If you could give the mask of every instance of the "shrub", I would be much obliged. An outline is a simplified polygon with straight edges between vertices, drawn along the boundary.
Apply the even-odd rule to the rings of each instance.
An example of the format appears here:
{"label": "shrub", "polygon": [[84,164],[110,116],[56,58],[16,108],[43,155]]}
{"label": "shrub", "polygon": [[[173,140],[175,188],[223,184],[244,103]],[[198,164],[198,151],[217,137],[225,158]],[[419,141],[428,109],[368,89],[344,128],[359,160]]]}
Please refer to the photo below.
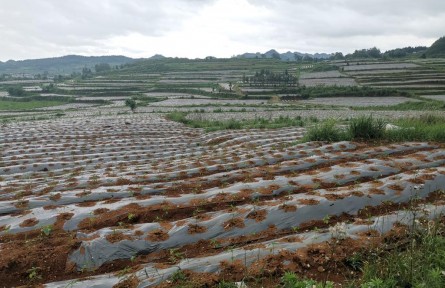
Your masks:
{"label": "shrub", "polygon": [[320,288],[324,287],[326,288],[330,288],[334,287],[332,282],[327,281],[325,284],[321,283],[316,282],[318,281],[307,279],[302,280],[298,278],[298,277],[295,273],[289,272],[284,272],[286,273],[282,276],[281,281],[283,285],[280,287],[287,288]]}
{"label": "shrub", "polygon": [[382,119],[376,119],[371,116],[364,116],[356,118],[350,120],[349,127],[348,131],[352,138],[352,139],[363,140],[374,140],[383,139],[385,135],[385,128],[387,123]]}
{"label": "shrub", "polygon": [[350,137],[347,132],[344,131],[337,127],[335,122],[331,120],[317,125],[309,129],[306,135],[304,140],[309,141],[323,141],[334,142],[341,141],[350,140]]}
{"label": "shrub", "polygon": [[135,100],[133,99],[126,99],[125,104],[128,107],[133,111],[131,112],[135,112],[136,107],[137,109],[137,104]]}
{"label": "shrub", "polygon": [[26,96],[27,94],[27,92],[22,88],[24,87],[18,86],[12,86],[7,88],[7,91],[10,96],[14,96],[19,97]]}

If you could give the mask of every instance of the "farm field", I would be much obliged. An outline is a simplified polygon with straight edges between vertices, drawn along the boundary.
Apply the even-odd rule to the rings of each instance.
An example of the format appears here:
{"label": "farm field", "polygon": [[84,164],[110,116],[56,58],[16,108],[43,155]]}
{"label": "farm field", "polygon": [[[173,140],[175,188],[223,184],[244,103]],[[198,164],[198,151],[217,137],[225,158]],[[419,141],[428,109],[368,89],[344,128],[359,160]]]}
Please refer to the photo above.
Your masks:
{"label": "farm field", "polygon": [[[407,247],[415,225],[444,224],[445,178],[445,117],[441,83],[445,75],[431,60],[389,63],[366,61],[337,64],[336,70],[320,71],[316,69],[332,69],[333,63],[301,66],[272,60],[177,61],[165,60],[152,65],[136,63],[122,69],[91,78],[70,80],[55,84],[51,91],[32,91],[24,96],[12,97],[0,82],[0,226],[0,286],[83,287],[236,287],[220,285],[246,285],[240,287],[278,287],[286,271],[338,287],[351,287],[364,276],[362,270],[372,255]],[[342,133],[354,124],[354,119],[382,119],[384,137],[372,139],[353,137],[346,139],[312,141],[308,136],[317,128],[330,127]],[[281,84],[242,80],[265,68],[270,75],[298,75],[298,81]],[[132,98],[138,106],[132,111],[125,103]],[[419,134],[418,127],[430,127],[429,134]],[[22,85],[37,86],[35,81],[21,81]]]}

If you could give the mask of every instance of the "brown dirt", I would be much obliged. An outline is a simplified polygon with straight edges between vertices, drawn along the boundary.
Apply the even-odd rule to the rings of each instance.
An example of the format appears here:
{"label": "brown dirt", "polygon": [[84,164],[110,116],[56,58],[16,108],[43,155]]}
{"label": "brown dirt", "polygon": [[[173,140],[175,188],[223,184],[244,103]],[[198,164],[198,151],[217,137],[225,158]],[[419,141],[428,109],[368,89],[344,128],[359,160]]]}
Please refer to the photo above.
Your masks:
{"label": "brown dirt", "polygon": [[234,228],[243,228],[245,227],[244,220],[240,218],[233,218],[227,221],[222,224],[225,230],[230,230]]}
{"label": "brown dirt", "polygon": [[207,231],[207,228],[205,226],[194,224],[189,224],[188,227],[188,233],[191,234],[196,234],[203,233]]}
{"label": "brown dirt", "polygon": [[133,239],[131,237],[120,232],[115,232],[117,233],[112,233],[107,235],[105,239],[111,243],[116,243],[125,240],[129,240]]}
{"label": "brown dirt", "polygon": [[261,210],[255,210],[249,213],[246,217],[247,218],[255,220],[256,222],[260,222],[266,219],[267,213],[268,213],[267,210],[263,209],[259,209]]}
{"label": "brown dirt", "polygon": [[295,212],[297,209],[297,207],[293,205],[285,204],[283,204],[278,207],[286,212]]}
{"label": "brown dirt", "polygon": [[157,229],[148,233],[147,240],[154,242],[160,242],[169,239],[169,236],[167,232],[161,229]]}
{"label": "brown dirt", "polygon": [[22,222],[19,226],[22,227],[32,227],[38,224],[40,222],[35,218],[29,218],[31,219],[27,219]]}

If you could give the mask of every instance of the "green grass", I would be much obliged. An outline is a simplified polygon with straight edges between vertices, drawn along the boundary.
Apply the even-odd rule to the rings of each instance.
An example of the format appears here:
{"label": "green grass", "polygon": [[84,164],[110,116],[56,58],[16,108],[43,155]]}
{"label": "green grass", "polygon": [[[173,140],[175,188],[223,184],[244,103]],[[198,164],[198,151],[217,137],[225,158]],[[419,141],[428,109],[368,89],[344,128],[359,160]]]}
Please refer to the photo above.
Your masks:
{"label": "green grass", "polygon": [[394,124],[402,128],[399,129],[390,130],[385,132],[385,139],[392,142],[415,141],[422,141],[445,142],[445,117],[431,116],[426,116],[418,118],[413,118],[401,119],[394,122]]}
{"label": "green grass", "polygon": [[[391,142],[422,141],[445,142],[445,117],[440,117],[432,115],[427,115],[419,118],[406,118],[393,121],[392,124],[398,126],[394,129],[386,129],[387,121],[369,116],[360,117],[351,119],[346,123],[345,127],[340,127],[335,120],[326,120],[309,128],[305,136],[302,141],[325,141],[329,142],[348,141],[368,141]],[[202,119],[188,119],[186,112],[171,112],[166,115],[166,119],[182,123],[193,128],[201,128],[208,132],[221,130],[252,129],[269,129],[289,127],[301,127],[306,126],[312,122],[317,122],[317,119],[303,119],[299,117],[292,118],[288,117],[282,117],[271,119],[259,118],[247,120],[238,120],[232,119],[224,121],[214,121]]]}
{"label": "green grass", "polygon": [[292,127],[294,126],[301,127],[305,125],[305,121],[302,120],[301,117],[289,118],[291,117],[281,117],[273,119],[258,118],[249,120],[238,120],[232,119],[224,121],[198,120],[191,120],[186,118],[187,113],[179,112],[174,112],[167,114],[166,118],[170,120],[182,123],[194,128],[203,128],[207,132],[223,130],[238,129],[258,129]]}
{"label": "green grass", "polygon": [[383,119],[375,118],[371,116],[363,116],[365,117],[352,118],[349,122],[348,132],[353,140],[376,140],[384,138],[385,134],[385,129],[386,123]]}
{"label": "green grass", "polygon": [[283,284],[279,287],[286,288],[333,288],[334,284],[333,283],[328,281],[325,283],[321,283],[314,280],[308,279],[300,279],[295,273],[291,272],[285,272],[283,276],[281,278],[281,282]]}
{"label": "green grass", "polygon": [[445,238],[442,236],[444,232],[443,225],[438,221],[418,224],[414,221],[410,228],[410,232],[406,237],[407,241],[398,244],[395,249],[386,250],[382,249],[376,253],[372,253],[364,262],[363,272],[361,288],[367,288],[380,287],[384,288],[397,287],[417,287],[440,288],[445,287],[445,277],[444,273],[445,265]]}
{"label": "green grass", "polygon": [[406,111],[410,110],[427,111],[433,111],[445,110],[445,103],[441,101],[433,100],[426,100],[424,101],[409,101],[395,105],[389,106],[380,106],[358,107],[351,107],[351,109],[356,110],[363,110],[384,111]]}
{"label": "green grass", "polygon": [[65,104],[68,102],[60,101],[35,101],[37,100],[29,101],[24,101],[22,102],[16,101],[0,100],[0,110],[3,111],[24,110],[29,110],[38,108],[55,106]]}
{"label": "green grass", "polygon": [[345,129],[341,129],[333,120],[325,121],[317,125],[310,128],[305,136],[304,141],[324,141],[333,142],[350,140],[361,141],[405,142],[408,141],[422,141],[445,142],[445,117],[441,117],[430,115],[417,118],[410,118],[400,119],[393,122],[394,125],[399,126],[394,129],[386,129],[386,121],[371,116],[354,118],[349,121]]}
{"label": "green grass", "polygon": [[350,134],[346,131],[338,128],[334,120],[328,120],[314,126],[310,128],[304,138],[303,142],[310,141],[322,141],[335,142],[342,141],[351,140]]}

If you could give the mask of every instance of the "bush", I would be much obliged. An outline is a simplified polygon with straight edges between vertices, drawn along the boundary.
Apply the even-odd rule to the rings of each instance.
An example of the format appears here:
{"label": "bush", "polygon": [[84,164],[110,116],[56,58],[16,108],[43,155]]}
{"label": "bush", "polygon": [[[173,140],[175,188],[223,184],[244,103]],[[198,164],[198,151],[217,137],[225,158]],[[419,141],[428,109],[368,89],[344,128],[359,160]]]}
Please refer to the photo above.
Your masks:
{"label": "bush", "polygon": [[376,257],[372,255],[364,266],[363,271],[362,288],[387,287],[423,287],[440,288],[445,287],[445,278],[442,273],[445,262],[445,238],[439,234],[443,232],[443,227],[438,227],[437,222],[433,229],[422,232],[417,232],[415,236],[410,239],[410,245],[408,249],[402,245],[399,249],[391,250]]}
{"label": "bush", "polygon": [[443,117],[432,115],[427,115],[417,118],[402,119],[398,120],[395,124],[402,128],[398,129],[392,130],[386,132],[385,138],[390,141],[424,141],[445,142],[445,118]]}
{"label": "bush", "polygon": [[137,109],[137,104],[135,100],[133,99],[126,99],[125,101],[125,105],[129,107],[132,111],[133,112],[135,112],[136,107]]}
{"label": "bush", "polygon": [[305,141],[323,141],[334,142],[341,141],[350,140],[350,136],[347,132],[342,130],[338,127],[334,121],[331,120],[317,125],[309,129],[305,137]]}
{"label": "bush", "polygon": [[19,97],[26,96],[27,92],[22,88],[24,87],[18,86],[7,87],[7,92],[8,92],[10,96],[15,96]]}
{"label": "bush", "polygon": [[383,139],[385,135],[386,122],[382,119],[376,119],[371,116],[364,116],[356,118],[350,120],[349,127],[348,131],[352,138],[358,140],[374,140]]}
{"label": "bush", "polygon": [[295,273],[289,272],[285,272],[281,279],[282,285],[281,287],[286,288],[330,288],[334,287],[332,282],[327,281],[326,283],[319,283],[315,280],[307,279],[302,280],[298,278],[298,277]]}

